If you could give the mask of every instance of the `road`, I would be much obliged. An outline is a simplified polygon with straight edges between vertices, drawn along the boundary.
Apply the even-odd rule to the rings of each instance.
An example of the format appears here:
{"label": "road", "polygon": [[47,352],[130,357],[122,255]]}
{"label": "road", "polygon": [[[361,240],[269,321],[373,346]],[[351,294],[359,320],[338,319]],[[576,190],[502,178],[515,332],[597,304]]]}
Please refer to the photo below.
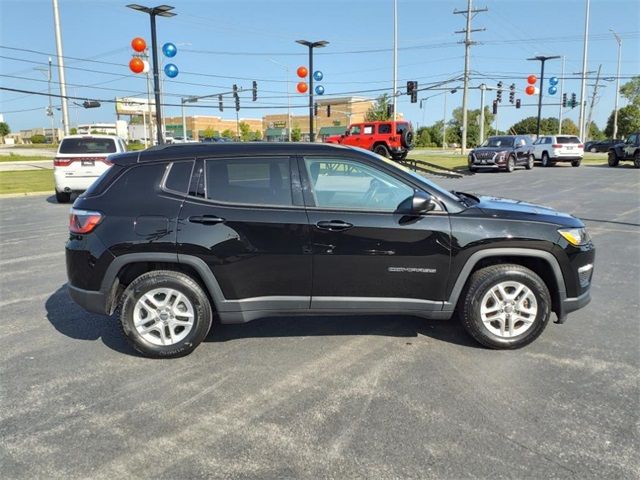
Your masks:
{"label": "road", "polygon": [[65,289],[64,247],[68,207],[43,196],[0,200],[0,316],[0,461],[3,478],[144,478],[438,478],[531,478],[606,479],[638,478],[640,253],[640,170],[581,166],[500,173],[484,173],[436,181],[451,189],[515,197],[569,211],[584,218],[598,248],[591,305],[570,315],[566,325],[551,324],[538,340],[522,350],[501,352],[482,349],[467,336],[457,322],[429,321],[403,316],[266,319],[239,326],[216,326],[208,338],[190,357],[173,360],[150,360],[136,356],[123,340],[114,319],[88,314],[72,303]]}

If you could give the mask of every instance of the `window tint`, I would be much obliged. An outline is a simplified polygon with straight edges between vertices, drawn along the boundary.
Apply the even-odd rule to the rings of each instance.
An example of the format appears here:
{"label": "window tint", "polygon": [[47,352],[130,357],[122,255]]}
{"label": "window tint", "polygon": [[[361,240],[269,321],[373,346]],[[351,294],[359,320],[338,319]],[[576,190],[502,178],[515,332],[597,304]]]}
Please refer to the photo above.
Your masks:
{"label": "window tint", "polygon": [[353,125],[350,129],[350,134],[352,135],[356,135],[360,134],[361,130],[361,129],[360,125]]}
{"label": "window tint", "polygon": [[206,160],[206,197],[212,200],[224,202],[260,205],[292,205],[289,158],[252,158],[250,159],[230,159]]}
{"label": "window tint", "polygon": [[562,144],[579,144],[580,140],[575,136],[558,136],[557,139],[557,143]]}
{"label": "window tint", "polygon": [[413,195],[414,189],[380,170],[368,166],[355,161],[341,159],[323,158],[305,158],[305,164],[311,183],[315,202],[317,207],[380,210],[392,212],[397,210],[399,205]]}
{"label": "window tint", "polygon": [[378,133],[381,134],[391,134],[391,125],[389,124],[380,124],[378,128]]}
{"label": "window tint", "polygon": [[552,144],[553,142],[552,143],[552,139],[551,137],[547,137],[546,136],[544,144],[545,143],[546,144]]}
{"label": "window tint", "polygon": [[486,147],[512,147],[514,144],[514,137],[505,136],[501,137],[495,136],[497,137],[490,137],[484,141],[481,146]]}
{"label": "window tint", "polygon": [[372,125],[365,125],[364,128],[364,134],[368,135],[372,135],[374,132],[374,126]]}
{"label": "window tint", "polygon": [[171,164],[170,169],[165,181],[165,189],[187,194],[191,177],[191,173],[194,162],[192,161],[186,161],[184,162],[175,162]]}
{"label": "window tint", "polygon": [[114,153],[117,151],[114,139],[104,138],[68,138],[63,140],[59,149],[59,153],[64,154],[97,154]]}
{"label": "window tint", "polygon": [[408,129],[409,127],[408,123],[397,123],[396,126],[396,134],[397,134],[401,135],[404,131]]}

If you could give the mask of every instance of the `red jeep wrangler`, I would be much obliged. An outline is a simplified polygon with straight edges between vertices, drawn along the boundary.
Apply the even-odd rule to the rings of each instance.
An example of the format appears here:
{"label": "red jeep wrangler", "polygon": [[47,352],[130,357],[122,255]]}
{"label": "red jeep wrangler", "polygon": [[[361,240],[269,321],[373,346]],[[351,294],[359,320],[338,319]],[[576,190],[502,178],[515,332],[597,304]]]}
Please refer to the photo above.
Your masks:
{"label": "red jeep wrangler", "polygon": [[414,135],[410,124],[405,121],[376,121],[351,124],[344,135],[328,137],[325,142],[359,147],[370,150],[378,154],[388,158],[392,158],[397,161],[406,158],[408,152],[413,146]]}

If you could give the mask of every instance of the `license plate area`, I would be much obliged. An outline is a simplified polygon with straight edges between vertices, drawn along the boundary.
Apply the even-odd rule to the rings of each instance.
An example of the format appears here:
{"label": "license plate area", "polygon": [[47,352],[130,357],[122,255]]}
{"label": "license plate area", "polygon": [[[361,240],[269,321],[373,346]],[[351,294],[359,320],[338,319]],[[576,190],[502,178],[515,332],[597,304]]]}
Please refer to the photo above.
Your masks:
{"label": "license plate area", "polygon": [[95,160],[91,159],[82,159],[81,161],[81,165],[84,166],[95,166]]}

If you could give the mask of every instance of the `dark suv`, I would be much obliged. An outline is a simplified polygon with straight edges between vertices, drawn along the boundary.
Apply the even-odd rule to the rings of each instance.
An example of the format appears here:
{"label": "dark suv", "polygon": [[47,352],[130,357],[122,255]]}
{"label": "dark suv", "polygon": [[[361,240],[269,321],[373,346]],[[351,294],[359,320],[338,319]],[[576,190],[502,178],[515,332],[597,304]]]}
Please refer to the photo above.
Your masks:
{"label": "dark suv", "polygon": [[588,304],[595,249],[580,219],[543,207],[514,201],[447,191],[396,163],[362,149],[323,144],[222,143],[171,145],[109,157],[113,165],[72,207],[66,255],[69,290],[74,300],[89,311],[110,315],[118,309],[123,332],[138,351],[153,357],[173,357],[189,353],[208,335],[214,313],[222,323],[241,323],[267,316],[305,314],[406,314],[435,319],[450,319],[456,309],[466,329],[483,345],[494,348],[518,348],[534,340],[545,328],[553,310],[561,324],[568,313]]}
{"label": "dark suv", "polygon": [[471,151],[468,156],[468,167],[470,171],[474,172],[479,169],[488,168],[502,170],[510,173],[514,171],[517,166],[523,166],[528,170],[532,169],[534,165],[534,159],[532,143],[530,138],[525,135],[504,135],[500,136],[490,136],[478,147]]}

